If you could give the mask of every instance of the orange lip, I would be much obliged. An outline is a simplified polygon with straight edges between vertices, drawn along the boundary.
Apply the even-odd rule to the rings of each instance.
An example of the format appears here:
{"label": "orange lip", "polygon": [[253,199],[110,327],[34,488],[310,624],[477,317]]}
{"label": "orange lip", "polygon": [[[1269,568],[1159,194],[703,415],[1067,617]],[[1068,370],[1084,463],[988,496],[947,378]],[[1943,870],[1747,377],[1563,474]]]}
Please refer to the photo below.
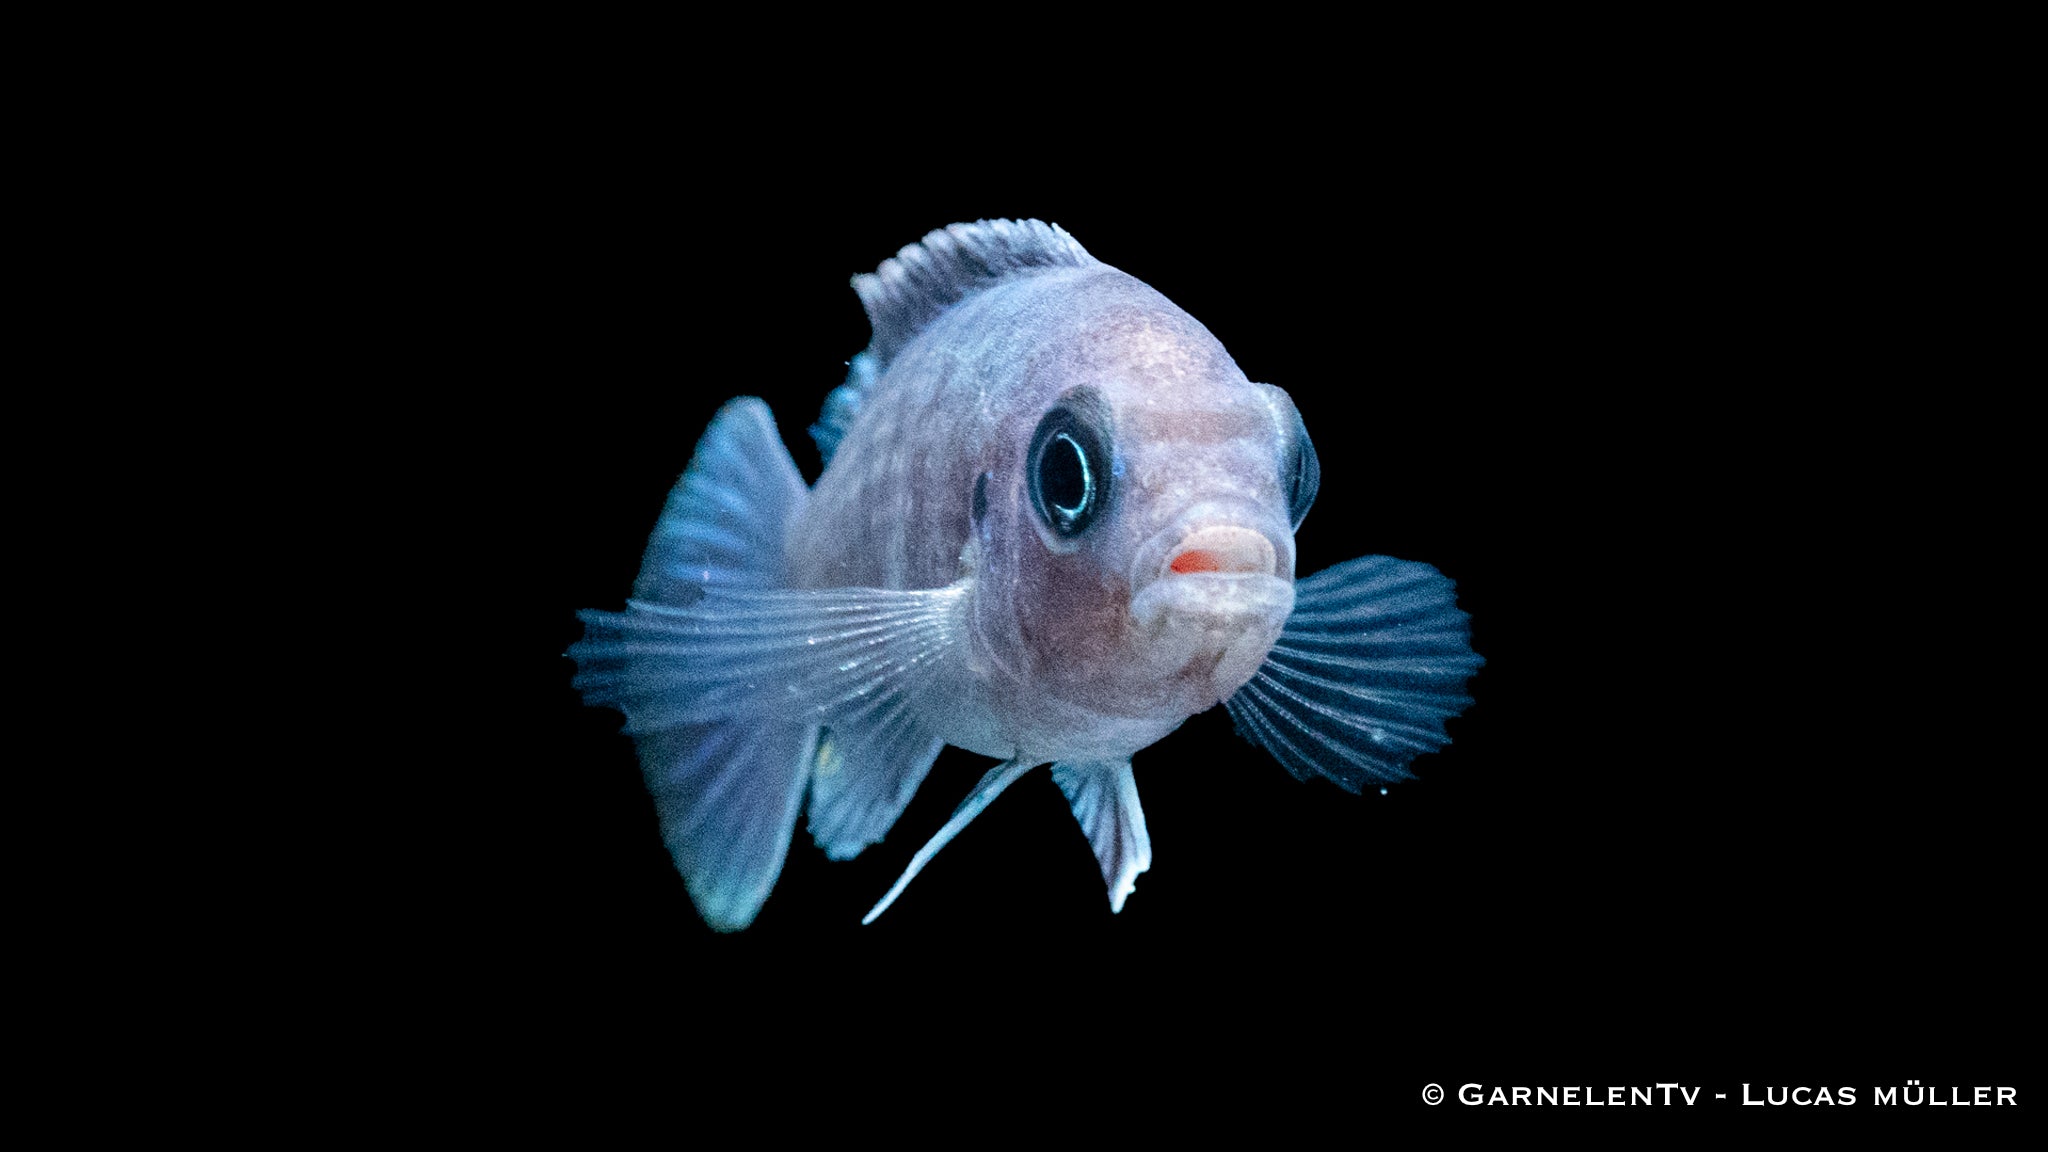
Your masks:
{"label": "orange lip", "polygon": [[1273,574],[1275,565],[1274,550],[1270,541],[1257,531],[1239,526],[1220,524],[1198,529],[1183,537],[1159,575],[1230,574]]}

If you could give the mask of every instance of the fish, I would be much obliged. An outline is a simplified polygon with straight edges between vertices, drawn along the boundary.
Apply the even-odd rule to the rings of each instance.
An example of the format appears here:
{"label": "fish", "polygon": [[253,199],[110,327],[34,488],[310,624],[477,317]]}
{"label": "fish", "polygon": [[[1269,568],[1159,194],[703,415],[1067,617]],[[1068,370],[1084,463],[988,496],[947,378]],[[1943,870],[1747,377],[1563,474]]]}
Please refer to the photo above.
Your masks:
{"label": "fish", "polygon": [[712,419],[660,514],[624,612],[584,610],[573,684],[588,704],[622,712],[673,859],[701,919],[721,932],[752,924],[781,874],[800,817],[827,858],[847,860],[886,837],[948,744],[998,760],[862,921],[870,924],[999,794],[1046,765],[1096,857],[1115,913],[1153,860],[1131,760],[1195,714],[1222,703],[1240,733],[1300,780],[1321,776],[1349,792],[1410,777],[1409,762],[1448,744],[1446,722],[1471,706],[1467,683],[1482,665],[1451,581],[1430,565],[1369,554],[1295,580],[1295,538],[1318,492],[1322,468],[1299,410],[1281,387],[1252,382],[1204,326],[1145,283],[1093,257],[1064,229],[1035,220],[985,220],[934,230],[853,282],[873,332],[810,431],[826,464],[815,485],[806,485],[764,401],[733,398]]}

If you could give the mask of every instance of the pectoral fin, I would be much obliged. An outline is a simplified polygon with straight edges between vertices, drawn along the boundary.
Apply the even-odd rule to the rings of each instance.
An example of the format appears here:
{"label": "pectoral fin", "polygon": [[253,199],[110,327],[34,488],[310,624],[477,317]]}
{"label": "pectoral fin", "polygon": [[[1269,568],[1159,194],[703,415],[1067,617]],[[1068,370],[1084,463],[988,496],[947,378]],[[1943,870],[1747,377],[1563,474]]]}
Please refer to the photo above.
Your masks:
{"label": "pectoral fin", "polygon": [[1467,614],[1456,606],[1454,583],[1428,565],[1368,555],[1297,581],[1295,606],[1265,663],[1226,704],[1242,736],[1268,749],[1297,779],[1319,774],[1356,793],[1366,782],[1408,779],[1407,762],[1450,743],[1444,724],[1472,703],[1464,685],[1485,661],[1471,649]]}
{"label": "pectoral fin", "polygon": [[850,857],[888,831],[932,764],[941,743],[923,729],[909,705],[953,648],[966,584],[921,591],[709,588],[684,608],[631,600],[627,613],[583,612],[587,636],[570,650],[580,665],[574,683],[592,704],[619,708],[640,748],[643,770],[660,807],[670,848],[708,923],[728,931],[750,923],[778,873],[808,785],[815,839],[836,859]]}
{"label": "pectoral fin", "polygon": [[814,836],[835,859],[852,855],[885,834],[923,778],[940,746],[912,707],[961,634],[968,584],[923,590],[779,588],[785,538],[808,493],[764,403],[745,398],[726,405],[703,436],[654,533],[627,612],[581,612],[587,633],[568,653],[579,663],[574,683],[589,703],[623,712],[674,859],[707,923],[724,931],[752,922],[778,875],[807,792]]}
{"label": "pectoral fin", "polygon": [[1112,912],[1120,912],[1126,898],[1133,892],[1137,875],[1149,869],[1152,851],[1129,760],[1056,763],[1051,770],[1096,854],[1107,886]]}

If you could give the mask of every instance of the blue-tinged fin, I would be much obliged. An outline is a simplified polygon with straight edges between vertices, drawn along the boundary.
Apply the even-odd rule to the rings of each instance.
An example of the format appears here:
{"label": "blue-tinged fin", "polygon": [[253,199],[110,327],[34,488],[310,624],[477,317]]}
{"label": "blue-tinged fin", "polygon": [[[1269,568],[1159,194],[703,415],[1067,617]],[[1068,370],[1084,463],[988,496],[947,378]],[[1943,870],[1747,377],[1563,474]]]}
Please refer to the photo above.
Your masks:
{"label": "blue-tinged fin", "polygon": [[1341,564],[1296,583],[1294,608],[1264,665],[1226,704],[1241,735],[1267,749],[1299,780],[1319,774],[1356,793],[1367,783],[1411,779],[1407,763],[1450,742],[1444,724],[1471,704],[1465,684],[1485,661],[1471,649],[1468,616],[1455,605],[1455,584],[1429,565],[1370,555]]}
{"label": "blue-tinged fin", "polygon": [[861,352],[850,361],[848,376],[841,385],[828,394],[818,421],[808,429],[820,452],[822,462],[829,463],[839,443],[858,417],[867,393],[879,373],[875,365],[875,358],[867,352]]}
{"label": "blue-tinged fin", "polygon": [[894,692],[886,694],[868,714],[834,721],[819,739],[814,765],[808,824],[813,840],[831,859],[848,859],[881,840],[900,817],[941,751],[944,743],[924,728],[907,694]]}
{"label": "blue-tinged fin", "polygon": [[[625,613],[582,612],[587,637],[570,650],[580,664],[575,683],[591,704],[620,708],[636,741],[676,859],[707,921],[722,929],[745,927],[777,875],[812,771],[837,754],[827,742],[844,739],[859,760],[849,766],[875,775],[851,799],[845,786],[829,781],[814,799],[828,852],[847,856],[888,830],[936,754],[934,743],[920,738],[905,703],[918,697],[963,634],[964,585],[927,591],[751,589],[711,586],[686,608],[631,601]],[[700,897],[699,891],[745,893],[726,904]],[[882,764],[878,749],[909,750],[905,760]]]}
{"label": "blue-tinged fin", "polygon": [[627,714],[627,731],[636,733],[739,716],[750,722],[829,724],[846,730],[881,721],[900,697],[914,699],[964,634],[963,609],[967,583],[946,588],[914,591],[849,588],[824,590],[709,588],[693,604],[679,608],[633,600],[625,613],[583,611],[587,637],[570,650],[581,666],[575,684],[592,704],[618,707]]}
{"label": "blue-tinged fin", "polygon": [[1038,221],[985,220],[929,232],[920,242],[905,247],[873,273],[854,277],[853,285],[870,320],[873,334],[868,348],[852,360],[846,381],[829,395],[819,421],[809,430],[827,462],[859,411],[866,388],[885,371],[898,352],[944,311],[975,293],[1004,282],[1050,269],[1085,267],[1098,264],[1064,229]]}
{"label": "blue-tinged fin", "polygon": [[817,731],[813,725],[721,721],[681,724],[633,735],[647,786],[656,801],[663,839],[701,917],[716,930],[735,931],[751,924],[780,874],[803,798],[804,766]]}
{"label": "blue-tinged fin", "polygon": [[728,404],[707,429],[652,538],[627,612],[581,612],[587,635],[569,651],[580,667],[574,682],[589,703],[623,711],[675,861],[705,921],[724,931],[750,924],[779,874],[808,788],[820,841],[835,856],[849,856],[888,831],[929,767],[940,745],[922,729],[910,704],[959,636],[965,587],[922,591],[783,588],[783,540],[807,493],[764,403],[745,398]]}
{"label": "blue-tinged fin", "polygon": [[688,469],[672,491],[649,543],[628,613],[582,612],[587,635],[569,651],[580,667],[575,683],[590,704],[624,711],[673,858],[702,917],[720,931],[741,929],[753,921],[781,870],[808,782],[818,729],[814,719],[766,716],[736,700],[731,710],[695,707],[706,666],[703,656],[669,642],[678,618],[715,591],[780,583],[786,528],[808,493],[763,401],[747,397],[725,404],[700,439]]}
{"label": "blue-tinged fin", "polygon": [[1137,875],[1150,868],[1151,846],[1129,759],[1125,761],[1061,762],[1052,766],[1052,773],[1095,852],[1106,883],[1112,912],[1120,912],[1126,898],[1133,892]]}
{"label": "blue-tinged fin", "polygon": [[883,897],[862,919],[863,925],[873,923],[901,894],[911,881],[936,854],[980,814],[1001,792],[1044,761],[1020,757],[998,765],[987,772],[972,793],[961,802],[947,822],[914,856],[904,872]]}
{"label": "blue-tinged fin", "polygon": [[646,552],[634,590],[635,598],[653,603],[680,606],[693,602],[705,586],[772,586],[780,584],[786,530],[809,493],[764,401],[747,396],[725,404],[699,440],[687,471],[669,495]]}

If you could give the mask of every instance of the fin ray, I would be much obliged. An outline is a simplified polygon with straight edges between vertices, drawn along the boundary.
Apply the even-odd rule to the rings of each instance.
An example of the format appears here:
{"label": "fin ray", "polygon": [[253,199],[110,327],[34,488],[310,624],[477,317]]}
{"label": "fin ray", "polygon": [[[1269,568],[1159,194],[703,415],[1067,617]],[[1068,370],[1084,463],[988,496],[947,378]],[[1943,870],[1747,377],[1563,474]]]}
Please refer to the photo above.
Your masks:
{"label": "fin ray", "polygon": [[1267,749],[1297,779],[1320,775],[1355,793],[1368,782],[1411,778],[1407,763],[1450,742],[1444,725],[1473,703],[1464,686],[1485,661],[1470,649],[1468,617],[1456,605],[1454,584],[1430,566],[1371,555],[1339,565],[1296,583],[1296,606],[1262,667],[1225,703],[1243,737]]}
{"label": "fin ray", "polygon": [[868,589],[800,590],[711,589],[685,609],[632,601],[626,613],[585,611],[586,638],[570,650],[580,663],[575,683],[591,703],[621,708],[634,730],[745,715],[811,724],[830,723],[884,693],[911,693],[942,664],[960,632],[958,617],[968,584],[941,589],[908,591]]}
{"label": "fin ray", "polygon": [[915,854],[904,872],[884,896],[863,918],[862,925],[870,924],[892,904],[936,854],[992,803],[995,798],[1017,780],[1045,761],[1020,758],[998,765],[987,772],[972,793],[960,804],[944,826]]}
{"label": "fin ray", "polygon": [[860,411],[868,391],[902,349],[944,311],[965,298],[1002,282],[1056,268],[1081,268],[1100,264],[1074,238],[1057,226],[1036,220],[992,219],[935,230],[883,262],[875,272],[854,277],[853,285],[869,318],[873,334],[867,348],[851,360],[846,381],[828,396],[821,415],[809,431],[827,463]]}
{"label": "fin ray", "polygon": [[728,693],[729,710],[701,707],[703,696],[684,693],[685,707],[676,707],[675,687],[702,679],[702,653],[690,651],[691,621],[702,622],[710,592],[779,583],[787,528],[808,494],[764,402],[743,397],[725,405],[700,439],[689,466],[670,494],[647,548],[627,613],[582,612],[586,636],[570,649],[580,668],[575,683],[592,705],[616,707],[623,712],[672,857],[702,918],[718,931],[734,931],[752,923],[783,867],[809,779],[819,726],[806,716],[748,715],[738,692]]}
{"label": "fin ray", "polygon": [[782,869],[803,795],[802,767],[812,732],[798,725],[678,725],[635,737],[646,781],[656,803],[666,844],[699,913],[715,930],[735,931],[752,923]]}
{"label": "fin ray", "polygon": [[831,859],[848,859],[884,837],[906,808],[945,745],[915,719],[907,700],[894,694],[851,723],[834,726],[828,732],[813,779],[808,823],[813,840]]}
{"label": "fin ray", "polygon": [[668,497],[650,540],[634,590],[636,599],[664,605],[688,604],[703,585],[779,583],[786,528],[804,503],[809,492],[779,434],[768,406],[758,398],[744,397],[725,403],[699,440],[689,466]]}
{"label": "fin ray", "polygon": [[1119,761],[1063,762],[1054,764],[1051,771],[1094,850],[1106,884],[1112,912],[1119,914],[1127,897],[1134,891],[1136,877],[1151,866],[1151,846],[1130,763],[1128,759]]}

